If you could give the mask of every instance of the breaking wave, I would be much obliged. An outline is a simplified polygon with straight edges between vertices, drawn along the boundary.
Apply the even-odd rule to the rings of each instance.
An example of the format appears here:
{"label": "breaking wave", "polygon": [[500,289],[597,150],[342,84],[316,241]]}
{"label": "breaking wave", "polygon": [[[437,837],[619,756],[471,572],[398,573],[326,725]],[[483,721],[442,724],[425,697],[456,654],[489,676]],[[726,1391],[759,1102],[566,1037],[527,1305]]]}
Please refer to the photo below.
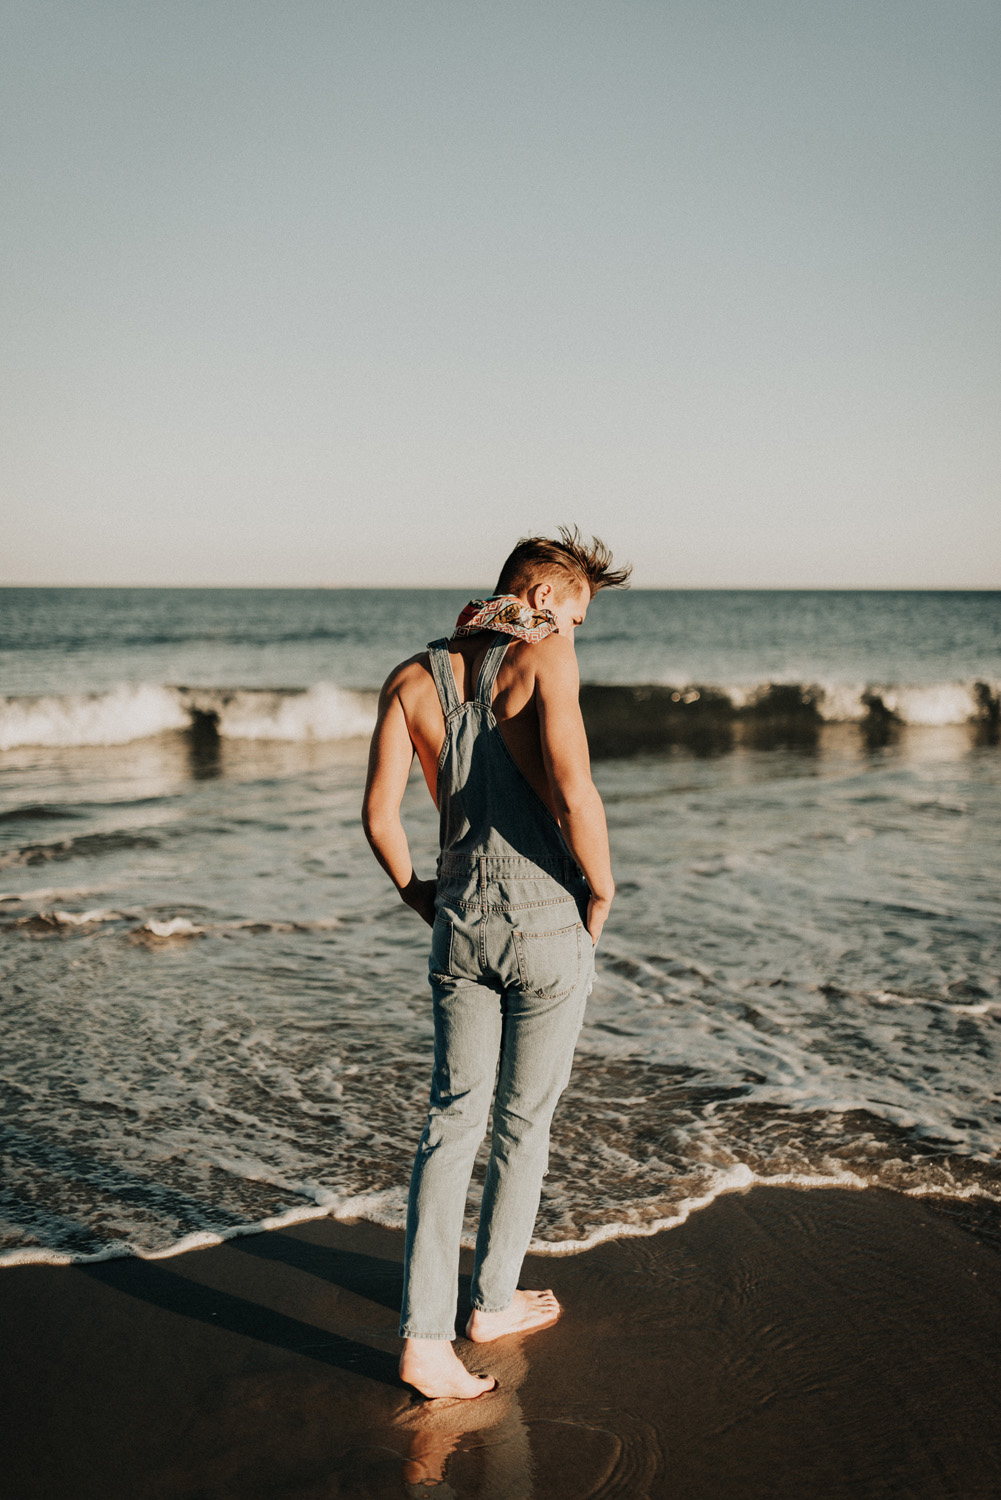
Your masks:
{"label": "breaking wave", "polygon": [[[922,684],[837,683],[673,686],[657,683],[630,685],[583,684],[581,705],[596,753],[631,742],[653,745],[713,727],[740,724],[808,727],[847,722],[875,726],[941,726],[974,723],[997,729],[1001,720],[1001,681],[971,680]],[[123,744],[164,733],[191,730],[233,740],[334,741],[370,734],[375,718],[376,693],[346,689],[323,681],[311,687],[274,689],[198,688],[152,684],[120,685],[106,692],[0,698],[0,751],[25,746],[95,746]]]}
{"label": "breaking wave", "polygon": [[0,748],[119,745],[168,732],[191,730],[209,731],[230,739],[294,741],[337,740],[369,734],[374,723],[374,695],[349,691],[327,682],[305,689],[209,689],[164,686],[152,684],[121,685],[104,692],[0,699]]}
{"label": "breaking wave", "polygon": [[783,741],[807,741],[828,724],[858,724],[873,742],[884,742],[900,726],[929,727],[973,724],[993,739],[1001,727],[1001,682],[971,680],[923,684],[882,683],[767,683],[721,686],[690,684],[680,688],[658,683],[633,686],[582,684],[581,703],[593,754],[600,756],[628,753],[676,743],[698,744],[701,739],[723,748],[739,734],[745,743],[767,745]]}

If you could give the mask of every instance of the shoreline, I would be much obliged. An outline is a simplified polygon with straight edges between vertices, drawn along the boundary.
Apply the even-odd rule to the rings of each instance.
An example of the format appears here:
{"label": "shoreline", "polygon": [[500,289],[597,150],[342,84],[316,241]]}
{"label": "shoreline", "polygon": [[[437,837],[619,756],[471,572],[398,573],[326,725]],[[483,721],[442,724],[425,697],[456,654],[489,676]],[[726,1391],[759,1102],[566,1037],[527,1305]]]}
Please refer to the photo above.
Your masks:
{"label": "shoreline", "polygon": [[[959,1221],[967,1219],[989,1225],[997,1220],[997,1242],[1001,1246],[1001,1198],[984,1188],[962,1188],[952,1195],[933,1188],[898,1190],[864,1180],[848,1170],[838,1175],[787,1174],[760,1178],[741,1163],[727,1172],[728,1179],[703,1197],[681,1200],[675,1214],[643,1224],[614,1222],[594,1228],[585,1239],[532,1240],[528,1254],[540,1261],[587,1254],[601,1245],[618,1240],[647,1239],[676,1230],[728,1194],[744,1194],[751,1189],[804,1192],[833,1190],[847,1192],[883,1191],[925,1203]],[[258,1221],[224,1231],[194,1230],[162,1249],[143,1250],[112,1243],[104,1250],[77,1255],[44,1247],[22,1247],[0,1252],[0,1272],[28,1266],[45,1266],[54,1268],[87,1267],[125,1259],[153,1262],[167,1261],[250,1237],[328,1219],[351,1227],[366,1226],[402,1236],[405,1227],[400,1214],[390,1222],[362,1212],[351,1212],[356,1196],[337,1208],[327,1205],[294,1207]],[[459,1242],[464,1252],[475,1249],[476,1229],[465,1229]]]}
{"label": "shoreline", "polygon": [[[951,1217],[999,1224],[995,1238],[1001,1246],[1001,1198],[981,1187],[961,1188],[951,1195],[935,1188],[888,1188],[878,1182],[868,1182],[849,1171],[836,1176],[789,1173],[761,1179],[741,1162],[724,1174],[728,1180],[698,1199],[682,1199],[676,1213],[644,1224],[608,1223],[591,1230],[586,1239],[533,1239],[527,1253],[539,1260],[560,1259],[565,1256],[584,1256],[600,1246],[619,1239],[649,1239],[674,1231],[730,1193],[747,1193],[752,1187],[764,1191],[782,1188],[799,1193],[834,1191],[841,1193],[865,1193],[881,1191],[922,1202]],[[338,1206],[322,1205],[295,1207],[229,1230],[194,1230],[161,1250],[137,1250],[111,1242],[107,1249],[77,1256],[70,1252],[31,1246],[0,1252],[0,1274],[22,1266],[99,1266],[110,1260],[137,1260],[161,1262],[234,1242],[325,1219],[349,1226],[367,1226],[401,1236],[405,1229],[403,1212],[387,1221],[364,1212],[350,1212],[354,1205],[379,1194],[359,1194]],[[462,1231],[461,1251],[472,1251],[476,1245],[476,1229]],[[971,1011],[973,1007],[953,1007],[954,1011]]]}
{"label": "shoreline", "polygon": [[499,1392],[473,1403],[422,1402],[395,1376],[402,1233],[365,1222],[315,1218],[164,1259],[122,1258],[84,1264],[8,1266],[0,1277],[0,1323],[9,1355],[2,1373],[10,1494],[18,1500],[254,1500],[274,1496],[329,1500],[404,1495],[444,1478],[439,1495],[576,1500],[594,1494],[632,1500],[726,1500],[885,1497],[994,1497],[1001,1464],[1001,1405],[996,1378],[1001,1332],[1001,1212],[996,1204],[918,1200],[885,1189],[756,1187],[725,1193],[673,1229],[601,1242],[578,1254],[528,1256],[522,1284],[554,1287],[565,1314],[555,1329],[486,1346],[457,1345],[470,1368],[499,1376]]}

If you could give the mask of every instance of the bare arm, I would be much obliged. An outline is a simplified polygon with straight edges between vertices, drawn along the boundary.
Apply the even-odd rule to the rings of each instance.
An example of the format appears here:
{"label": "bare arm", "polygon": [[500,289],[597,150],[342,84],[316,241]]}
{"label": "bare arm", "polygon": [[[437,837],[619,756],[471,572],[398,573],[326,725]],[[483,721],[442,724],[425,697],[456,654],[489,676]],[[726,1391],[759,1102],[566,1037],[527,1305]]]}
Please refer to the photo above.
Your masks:
{"label": "bare arm", "polygon": [[571,643],[556,635],[546,642],[546,653],[540,657],[536,677],[536,695],[540,727],[542,752],[553,800],[566,841],[583,872],[591,892],[586,926],[596,944],[614,895],[605,816],[602,801],[592,781],[586,735],[579,705],[579,672]]}
{"label": "bare arm", "polygon": [[376,857],[388,874],[405,902],[430,924],[434,921],[435,881],[420,881],[414,872],[407,838],[400,816],[400,809],[408,779],[414,751],[393,676],[384,687],[380,696],[377,721],[371,744],[362,816],[365,833]]}

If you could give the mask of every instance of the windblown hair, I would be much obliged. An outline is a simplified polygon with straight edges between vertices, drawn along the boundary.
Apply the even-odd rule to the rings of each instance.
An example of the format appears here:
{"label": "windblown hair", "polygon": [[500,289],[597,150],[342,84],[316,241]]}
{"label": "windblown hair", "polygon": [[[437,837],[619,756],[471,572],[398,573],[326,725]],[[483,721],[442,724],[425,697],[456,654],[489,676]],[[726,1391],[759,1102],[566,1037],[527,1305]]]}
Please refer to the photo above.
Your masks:
{"label": "windblown hair", "polygon": [[559,540],[542,537],[521,538],[503,565],[495,590],[497,594],[522,593],[537,582],[550,580],[560,595],[576,591],[586,583],[592,598],[602,588],[627,587],[633,566],[612,569],[612,551],[596,536],[587,544],[577,528],[559,527]]}

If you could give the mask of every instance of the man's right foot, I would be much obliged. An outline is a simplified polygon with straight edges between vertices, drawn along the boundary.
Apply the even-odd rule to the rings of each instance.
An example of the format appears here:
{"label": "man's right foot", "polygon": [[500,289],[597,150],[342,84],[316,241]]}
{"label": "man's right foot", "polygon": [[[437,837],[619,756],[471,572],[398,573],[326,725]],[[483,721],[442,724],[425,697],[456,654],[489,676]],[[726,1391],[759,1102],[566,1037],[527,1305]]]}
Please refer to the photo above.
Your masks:
{"label": "man's right foot", "polygon": [[473,1311],[466,1326],[466,1335],[472,1342],[485,1343],[510,1334],[530,1332],[550,1326],[560,1318],[561,1309],[552,1291],[527,1291],[517,1290],[508,1308],[498,1312]]}
{"label": "man's right foot", "polygon": [[407,1339],[400,1359],[399,1372],[401,1380],[429,1398],[474,1399],[495,1389],[497,1384],[495,1378],[474,1375],[467,1371],[455,1352],[451,1340]]}

